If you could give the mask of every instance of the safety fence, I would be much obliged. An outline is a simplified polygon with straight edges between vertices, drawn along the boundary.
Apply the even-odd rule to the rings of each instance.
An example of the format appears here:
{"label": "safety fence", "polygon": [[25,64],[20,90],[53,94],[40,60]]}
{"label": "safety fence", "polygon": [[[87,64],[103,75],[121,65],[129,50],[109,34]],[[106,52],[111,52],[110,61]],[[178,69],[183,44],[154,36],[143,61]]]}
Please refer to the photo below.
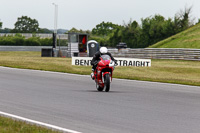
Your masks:
{"label": "safety fence", "polygon": [[120,50],[114,49],[108,49],[110,50],[108,51],[112,53],[114,57],[120,57],[135,58],[152,59],[170,59],[187,60],[195,60],[200,61],[200,49],[187,49],[181,48],[183,49],[175,48],[146,48],[144,49],[118,49]]}
{"label": "safety fence", "polygon": [[[173,48],[154,48],[136,49],[132,49],[126,48],[128,49],[108,49],[112,54],[115,57],[135,58],[146,59],[169,59],[188,60],[195,60],[200,61],[200,49],[187,49],[181,48],[183,49]],[[41,51],[42,48],[52,48],[52,46],[0,46],[0,51]],[[60,48],[63,54],[67,56],[69,53],[68,48],[65,46],[61,46]],[[59,47],[56,48],[59,49]],[[80,56],[82,55],[80,54],[79,54]]]}
{"label": "safety fence", "polygon": [[[19,34],[23,36],[27,39],[28,38],[30,38],[34,36],[42,38],[52,38],[53,36],[53,34],[47,34],[43,33],[45,34],[39,33],[34,34],[30,33],[21,33]],[[68,34],[57,34],[57,38],[63,39],[67,40],[68,38]],[[17,34],[15,33],[0,33],[0,36],[14,36]]]}

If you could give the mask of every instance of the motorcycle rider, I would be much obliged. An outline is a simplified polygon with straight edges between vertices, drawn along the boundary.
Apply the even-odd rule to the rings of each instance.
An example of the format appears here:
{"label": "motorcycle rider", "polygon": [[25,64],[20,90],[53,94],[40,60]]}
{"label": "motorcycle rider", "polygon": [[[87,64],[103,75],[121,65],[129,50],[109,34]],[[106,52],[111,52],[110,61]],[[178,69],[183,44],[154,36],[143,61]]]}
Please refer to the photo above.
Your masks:
{"label": "motorcycle rider", "polygon": [[92,62],[91,60],[92,70],[93,71],[91,74],[91,77],[94,81],[94,73],[93,73],[95,71],[99,60],[100,60],[101,55],[109,55],[114,62],[116,63],[117,59],[116,61],[113,56],[112,56],[110,52],[107,51],[109,50],[105,47],[101,47],[99,51],[97,51],[93,57]]}

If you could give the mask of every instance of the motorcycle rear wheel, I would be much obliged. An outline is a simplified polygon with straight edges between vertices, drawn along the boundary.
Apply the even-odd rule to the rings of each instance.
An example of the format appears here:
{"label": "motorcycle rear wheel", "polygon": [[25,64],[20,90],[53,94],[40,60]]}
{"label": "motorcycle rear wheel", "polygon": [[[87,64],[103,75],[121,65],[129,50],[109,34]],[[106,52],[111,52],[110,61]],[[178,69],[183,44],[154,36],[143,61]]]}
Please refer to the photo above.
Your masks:
{"label": "motorcycle rear wheel", "polygon": [[110,75],[109,74],[105,74],[104,81],[104,85],[106,93],[107,92],[109,92],[110,88]]}

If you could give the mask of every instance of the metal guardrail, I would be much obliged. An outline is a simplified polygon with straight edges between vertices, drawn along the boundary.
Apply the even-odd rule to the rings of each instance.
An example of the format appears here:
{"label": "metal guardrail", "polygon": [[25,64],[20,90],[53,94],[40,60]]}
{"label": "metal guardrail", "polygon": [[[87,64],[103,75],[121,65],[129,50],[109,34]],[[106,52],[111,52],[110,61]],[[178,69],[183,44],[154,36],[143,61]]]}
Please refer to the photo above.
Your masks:
{"label": "metal guardrail", "polygon": [[187,60],[195,60],[200,61],[200,49],[187,49],[181,48],[183,49],[175,48],[147,48],[143,49],[109,49],[109,53],[110,51],[114,57],[119,57],[136,58],[153,59],[170,59]]}
{"label": "metal guardrail", "polygon": [[[187,49],[181,48],[183,49],[175,48],[154,48],[136,49],[131,49],[127,48],[129,49],[108,49],[109,53],[110,51],[114,57],[119,57],[132,58],[151,59],[170,59],[187,60],[193,60],[200,61],[200,49]],[[0,51],[41,51],[42,48],[52,48],[52,46],[0,46]],[[63,46],[61,46],[61,49],[67,52],[69,52],[67,47]],[[57,48],[59,48],[58,46]]]}

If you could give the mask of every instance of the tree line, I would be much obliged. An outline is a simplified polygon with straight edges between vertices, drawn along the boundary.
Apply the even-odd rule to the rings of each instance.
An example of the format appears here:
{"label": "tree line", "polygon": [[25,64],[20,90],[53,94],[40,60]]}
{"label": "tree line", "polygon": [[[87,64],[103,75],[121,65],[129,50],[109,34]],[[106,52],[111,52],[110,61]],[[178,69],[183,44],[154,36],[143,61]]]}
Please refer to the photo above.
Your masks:
{"label": "tree line", "polygon": [[[118,43],[122,42],[126,43],[128,47],[133,48],[144,48],[154,44],[160,41],[178,33],[185,30],[194,25],[194,20],[191,15],[192,10],[192,6],[190,7],[186,7],[182,10],[175,14],[176,15],[172,18],[165,18],[161,15],[157,14],[146,18],[142,18],[140,24],[136,21],[130,20],[127,24],[125,21],[123,25],[120,25],[114,24],[111,22],[105,22],[103,21],[102,23],[95,25],[97,26],[91,30],[93,31],[86,31],[78,30],[72,27],[72,31],[89,33],[89,39],[93,39],[100,43],[100,45],[111,47],[115,47]],[[198,22],[199,24],[200,22],[200,18]]]}
{"label": "tree line", "polygon": [[0,37],[0,45],[5,46],[52,46],[53,44],[52,39],[46,38],[42,38],[34,36],[30,38],[27,39],[19,33],[15,34],[15,36],[6,36]]}
{"label": "tree line", "polygon": [[[52,46],[53,44],[52,38],[41,38],[36,36],[36,34],[33,34],[33,36],[29,38],[26,38],[19,33],[17,33],[13,36],[12,35],[4,36],[0,36],[0,45],[3,46]],[[66,46],[67,44],[67,40],[61,40],[57,39],[57,44],[59,44],[61,46]]]}
{"label": "tree line", "polygon": [[142,17],[140,25],[137,21],[132,21],[131,19],[128,23],[124,23],[124,25],[119,25],[113,24],[110,22],[103,22],[99,24],[94,28],[92,30],[91,38],[97,40],[103,45],[107,46],[114,47],[120,42],[122,42],[126,43],[128,47],[133,48],[144,48],[156,43],[166,38],[176,34],[187,29],[193,25],[193,20],[191,17],[191,13],[192,7],[190,7],[183,10],[181,10],[173,17],[175,18],[170,18],[166,19],[161,15],[157,14],[143,19]]}
{"label": "tree line", "polygon": [[[191,15],[192,7],[187,8],[186,6],[184,10],[180,10],[177,14],[175,14],[174,18],[165,18],[161,15],[157,14],[156,15],[141,19],[141,24],[140,24],[136,21],[131,20],[127,23],[123,22],[125,23],[122,25],[113,24],[112,22],[105,22],[103,21],[102,23],[98,24],[90,31],[79,30],[73,27],[72,29],[67,32],[71,32],[86,33],[89,35],[89,39],[91,40],[95,40],[100,43],[100,45],[111,47],[115,47],[119,42],[123,42],[127,44],[128,47],[133,48],[144,48],[156,43],[157,42],[178,33],[185,30],[193,25],[193,21],[191,17]],[[18,18],[14,29],[7,29],[9,28],[2,29],[2,22],[0,22],[0,32],[9,33],[52,33],[52,31],[45,29],[39,28],[39,24],[37,20],[26,16],[23,16]],[[33,44],[38,45],[39,45],[37,41]],[[42,44],[44,43],[40,43],[40,45]],[[1,40],[3,40],[2,37]],[[33,39],[36,40],[38,39]],[[2,46],[2,41],[1,44]]]}

